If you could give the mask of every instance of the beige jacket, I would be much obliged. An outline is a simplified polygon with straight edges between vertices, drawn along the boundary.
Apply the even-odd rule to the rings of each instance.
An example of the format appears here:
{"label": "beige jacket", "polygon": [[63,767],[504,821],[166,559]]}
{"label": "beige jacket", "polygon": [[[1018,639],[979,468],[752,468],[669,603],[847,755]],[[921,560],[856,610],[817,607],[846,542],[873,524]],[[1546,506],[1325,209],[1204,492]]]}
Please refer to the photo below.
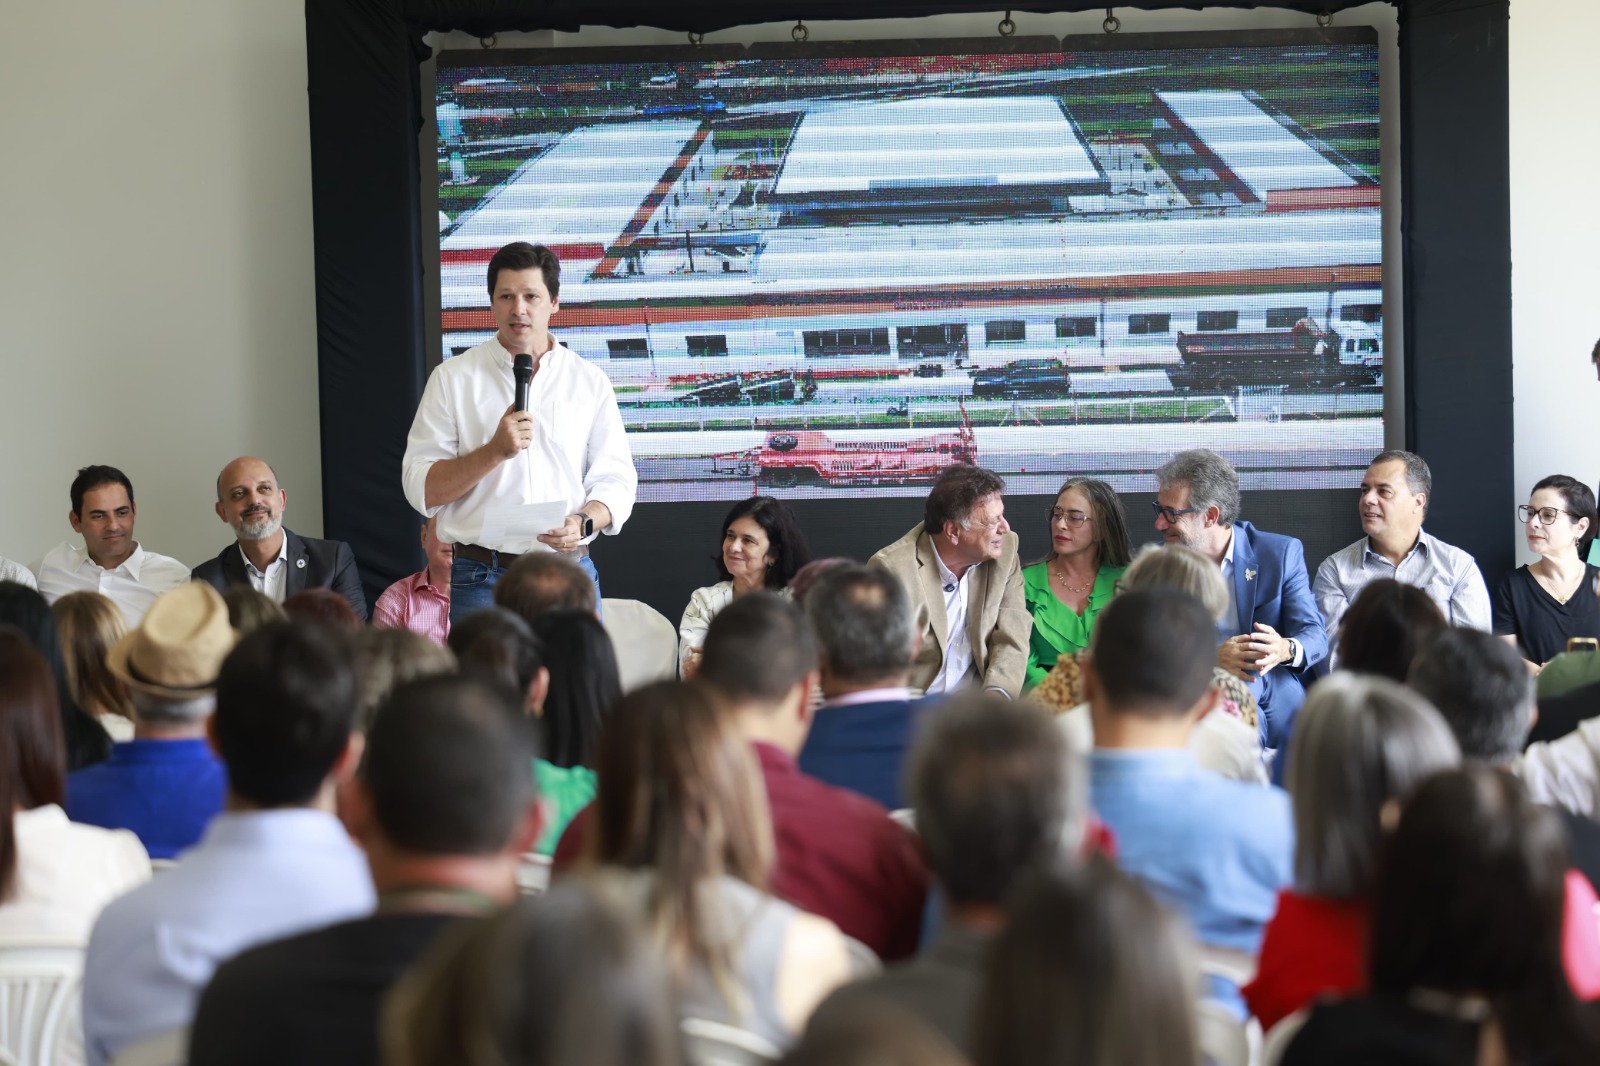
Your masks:
{"label": "beige jacket", "polygon": [[[1026,608],[1016,533],[1006,533],[1001,559],[980,563],[973,571],[967,610],[969,637],[974,668],[985,688],[1001,689],[1014,698],[1019,695],[1025,674],[1032,619]],[[875,553],[869,564],[883,567],[898,576],[909,593],[921,636],[921,645],[910,670],[909,685],[919,690],[925,689],[940,672],[948,639],[948,626],[938,564],[931,541],[920,522],[899,540]]]}

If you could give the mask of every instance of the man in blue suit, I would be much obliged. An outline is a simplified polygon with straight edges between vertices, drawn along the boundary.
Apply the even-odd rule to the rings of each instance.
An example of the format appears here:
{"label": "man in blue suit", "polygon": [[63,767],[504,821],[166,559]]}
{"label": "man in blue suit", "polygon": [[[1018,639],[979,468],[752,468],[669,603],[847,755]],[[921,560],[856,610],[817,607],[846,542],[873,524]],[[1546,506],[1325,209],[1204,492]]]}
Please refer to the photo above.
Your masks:
{"label": "man in blue suit", "polygon": [[892,810],[905,807],[901,786],[902,768],[924,700],[912,700],[906,681],[917,649],[917,630],[909,595],[897,576],[885,569],[852,563],[830,569],[806,595],[805,606],[817,636],[820,655],[820,682],[825,701],[817,712],[798,762],[802,771],[833,785],[866,795]]}
{"label": "man in blue suit", "polygon": [[1157,472],[1159,487],[1154,525],[1169,545],[1182,544],[1207,556],[1220,566],[1230,594],[1231,611],[1219,625],[1218,666],[1249,683],[1259,703],[1263,746],[1276,749],[1285,745],[1309,681],[1311,668],[1328,655],[1328,635],[1311,589],[1302,544],[1295,538],[1262,531],[1239,519],[1240,493],[1238,474],[1227,460],[1207,448],[1179,452]]}

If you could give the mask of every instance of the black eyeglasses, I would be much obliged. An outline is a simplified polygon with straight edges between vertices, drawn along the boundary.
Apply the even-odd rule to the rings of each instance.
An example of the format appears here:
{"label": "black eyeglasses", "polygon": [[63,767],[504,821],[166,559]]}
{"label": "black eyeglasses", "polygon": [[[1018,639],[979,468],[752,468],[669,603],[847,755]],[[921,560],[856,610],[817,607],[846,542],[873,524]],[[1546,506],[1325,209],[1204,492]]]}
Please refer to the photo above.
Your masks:
{"label": "black eyeglasses", "polygon": [[1570,511],[1549,507],[1535,509],[1525,505],[1520,505],[1517,510],[1518,520],[1525,524],[1531,521],[1532,517],[1537,515],[1542,525],[1549,526],[1555,522],[1559,515],[1565,514],[1574,517],[1578,517]]}
{"label": "black eyeglasses", "polygon": [[1181,509],[1176,509],[1162,505],[1158,502],[1152,502],[1153,511],[1159,517],[1164,519],[1170,524],[1176,524],[1180,516],[1199,513],[1202,509],[1194,506]]}

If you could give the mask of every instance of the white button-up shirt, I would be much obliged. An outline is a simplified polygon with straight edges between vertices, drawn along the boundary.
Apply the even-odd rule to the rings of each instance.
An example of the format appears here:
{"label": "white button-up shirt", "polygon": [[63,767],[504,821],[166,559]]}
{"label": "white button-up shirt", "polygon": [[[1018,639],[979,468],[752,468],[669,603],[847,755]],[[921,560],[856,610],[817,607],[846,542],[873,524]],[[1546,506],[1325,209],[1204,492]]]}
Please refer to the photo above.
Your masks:
{"label": "white button-up shirt", "polygon": [[406,498],[419,513],[437,517],[437,534],[448,543],[470,543],[512,554],[551,549],[534,539],[485,544],[481,534],[489,506],[563,501],[568,514],[591,501],[603,502],[613,515],[607,534],[618,533],[634,508],[638,479],[611,384],[604,371],[557,343],[539,361],[528,399],[534,425],[533,445],[492,469],[478,484],[453,503],[430,508],[426,504],[426,477],[434,462],[461,457],[489,443],[515,394],[512,356],[494,337],[438,366],[430,377],[413,421],[401,470]]}
{"label": "white button-up shirt", "polygon": [[190,569],[175,559],[147,551],[137,544],[127,559],[113,569],[105,569],[89,557],[85,547],[65,541],[47,553],[37,567],[38,589],[51,604],[70,592],[91,591],[100,593],[117,605],[130,629],[137,627],[146,611],[161,594],[190,581]]}
{"label": "white button-up shirt", "polygon": [[287,555],[287,535],[283,535],[278,555],[268,564],[265,572],[258,570],[243,551],[242,546],[238,547],[251,587],[281,604],[286,597]]}
{"label": "white button-up shirt", "polygon": [[973,657],[967,621],[967,607],[971,584],[970,579],[976,567],[971,567],[959,578],[944,564],[935,547],[934,556],[938,566],[944,597],[947,626],[947,636],[943,662],[940,672],[925,689],[928,694],[954,691],[965,683],[972,670]]}

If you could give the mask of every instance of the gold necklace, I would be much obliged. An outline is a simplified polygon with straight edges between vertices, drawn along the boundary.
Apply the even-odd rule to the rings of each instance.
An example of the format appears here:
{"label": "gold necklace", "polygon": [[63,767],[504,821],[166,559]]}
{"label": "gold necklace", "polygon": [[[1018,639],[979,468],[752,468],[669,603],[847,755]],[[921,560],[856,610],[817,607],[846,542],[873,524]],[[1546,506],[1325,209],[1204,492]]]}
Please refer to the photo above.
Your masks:
{"label": "gold necklace", "polygon": [[1064,573],[1060,572],[1053,562],[1046,567],[1053,579],[1057,580],[1065,591],[1075,594],[1079,594],[1089,591],[1093,586],[1095,580],[1092,576],[1089,583],[1082,586],[1073,586],[1068,584]]}

